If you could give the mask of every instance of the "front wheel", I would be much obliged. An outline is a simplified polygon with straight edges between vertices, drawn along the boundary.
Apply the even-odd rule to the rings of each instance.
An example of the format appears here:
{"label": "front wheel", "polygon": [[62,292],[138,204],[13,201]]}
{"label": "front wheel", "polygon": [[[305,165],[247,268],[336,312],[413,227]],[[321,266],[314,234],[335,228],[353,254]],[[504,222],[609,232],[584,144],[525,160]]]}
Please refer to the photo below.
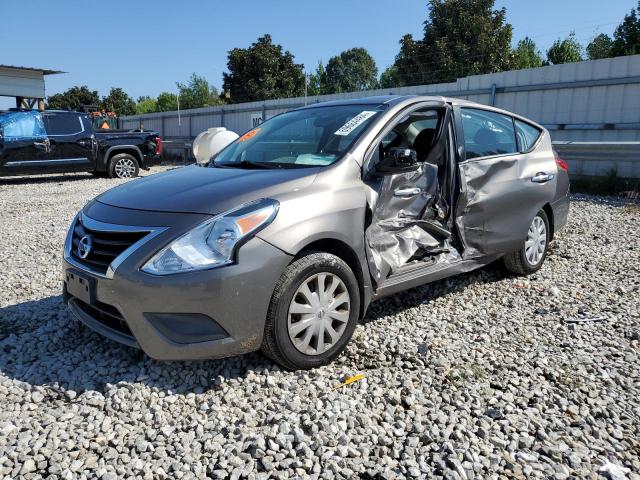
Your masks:
{"label": "front wheel", "polygon": [[512,272],[521,275],[526,275],[534,273],[540,269],[547,255],[550,238],[549,220],[544,210],[540,210],[532,221],[527,234],[527,238],[519,250],[511,252],[504,256],[504,263],[507,269]]}
{"label": "front wheel", "polygon": [[108,169],[109,177],[114,178],[132,178],[137,176],[139,172],[139,168],[137,160],[130,154],[123,153],[114,155],[110,160]]}
{"label": "front wheel", "polygon": [[268,311],[262,348],[263,353],[287,369],[310,369],[330,363],[343,351],[352,335],[358,321],[360,304],[359,289],[354,273],[344,261],[331,254],[316,252],[299,258],[287,267],[276,285]]}

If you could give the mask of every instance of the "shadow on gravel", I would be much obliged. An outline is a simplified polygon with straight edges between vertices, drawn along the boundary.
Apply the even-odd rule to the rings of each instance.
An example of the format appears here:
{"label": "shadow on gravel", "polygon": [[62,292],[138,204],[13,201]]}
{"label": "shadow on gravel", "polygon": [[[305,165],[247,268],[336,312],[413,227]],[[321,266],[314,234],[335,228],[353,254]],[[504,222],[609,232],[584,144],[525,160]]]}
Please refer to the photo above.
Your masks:
{"label": "shadow on gravel", "polygon": [[79,394],[92,390],[104,392],[106,385],[121,382],[139,383],[174,393],[199,393],[215,388],[222,382],[245,377],[250,371],[259,372],[278,370],[277,366],[257,353],[219,360],[180,362],[162,362],[151,359],[140,350],[124,346],[103,337],[74,319],[63,302],[62,295],[7,306],[0,309],[0,375],[36,386],[48,386],[52,391],[72,390]]}
{"label": "shadow on gravel", "polygon": [[481,269],[440,280],[387,297],[371,304],[364,319],[361,323],[366,324],[387,316],[394,315],[413,307],[430,302],[441,296],[462,291],[474,283],[491,283],[501,281],[512,276],[502,265],[501,261],[495,261]]}
{"label": "shadow on gravel", "polygon": [[[233,379],[241,381],[252,371],[266,382],[263,372],[279,370],[278,366],[258,353],[248,354],[224,359],[186,362],[162,362],[151,359],[140,350],[124,346],[103,337],[74,319],[63,302],[62,295],[7,306],[0,309],[0,375],[37,386],[45,386],[64,398],[64,391],[72,390],[79,394],[92,390],[104,392],[107,384],[115,384],[119,382],[140,383],[165,391],[177,393],[200,393],[215,388],[223,382]],[[363,322],[367,323],[431,301],[440,296],[460,291],[473,284],[499,282],[507,275],[498,261],[480,270],[436,282],[382,299],[372,304]]]}
{"label": "shadow on gravel", "polygon": [[6,177],[0,178],[0,186],[7,185],[43,184],[69,182],[96,179],[93,175],[82,172],[75,174],[54,174],[38,176],[24,176]]}

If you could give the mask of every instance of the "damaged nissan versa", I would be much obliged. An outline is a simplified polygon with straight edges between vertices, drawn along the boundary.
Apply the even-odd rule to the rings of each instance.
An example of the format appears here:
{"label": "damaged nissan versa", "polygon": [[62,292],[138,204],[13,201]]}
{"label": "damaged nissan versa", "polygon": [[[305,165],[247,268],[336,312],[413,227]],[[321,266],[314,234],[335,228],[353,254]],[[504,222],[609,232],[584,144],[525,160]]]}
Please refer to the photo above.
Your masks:
{"label": "damaged nissan versa", "polygon": [[500,258],[514,274],[531,274],[541,268],[554,234],[566,224],[569,208],[567,164],[554,154],[549,132],[536,123],[506,111],[461,100],[418,96],[387,96],[316,104],[275,116],[216,152],[208,162],[141,178],[109,190],[87,204],[74,219],[66,240],[64,256],[64,298],[75,317],[108,338],[139,348],[156,360],[216,358],[259,350],[287,369],[306,369],[329,363],[342,352],[373,299],[481,267]]}

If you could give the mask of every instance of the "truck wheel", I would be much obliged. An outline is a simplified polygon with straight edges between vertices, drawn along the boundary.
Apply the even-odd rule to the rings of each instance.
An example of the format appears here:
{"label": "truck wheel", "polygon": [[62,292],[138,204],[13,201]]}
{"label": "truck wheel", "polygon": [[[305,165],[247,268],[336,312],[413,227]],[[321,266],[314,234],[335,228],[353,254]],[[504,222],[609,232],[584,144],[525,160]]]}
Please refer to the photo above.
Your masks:
{"label": "truck wheel", "polygon": [[351,337],[358,321],[360,304],[358,284],[354,274],[346,263],[334,255],[318,252],[313,252],[296,260],[286,268],[276,285],[267,314],[262,350],[264,354],[287,369],[310,369],[330,363],[343,351]]}
{"label": "truck wheel", "polygon": [[126,153],[117,154],[112,157],[109,162],[108,172],[110,178],[130,178],[138,176],[139,168],[137,160],[131,155]]}
{"label": "truck wheel", "polygon": [[544,210],[540,210],[534,218],[529,228],[526,239],[520,249],[504,256],[503,260],[507,269],[512,272],[521,275],[526,275],[534,273],[542,267],[547,254],[550,238],[549,220]]}

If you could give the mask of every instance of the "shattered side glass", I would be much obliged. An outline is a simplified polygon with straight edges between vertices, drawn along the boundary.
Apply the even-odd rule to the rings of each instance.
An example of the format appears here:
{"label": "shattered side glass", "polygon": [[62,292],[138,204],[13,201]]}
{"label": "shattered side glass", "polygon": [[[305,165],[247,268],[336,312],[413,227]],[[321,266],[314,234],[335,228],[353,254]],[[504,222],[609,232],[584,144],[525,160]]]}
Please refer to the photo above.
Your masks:
{"label": "shattered side glass", "polygon": [[46,131],[42,117],[38,111],[18,111],[16,112],[8,112],[0,115],[0,128],[3,132],[4,141],[10,141],[36,139],[40,139],[47,136]]}

